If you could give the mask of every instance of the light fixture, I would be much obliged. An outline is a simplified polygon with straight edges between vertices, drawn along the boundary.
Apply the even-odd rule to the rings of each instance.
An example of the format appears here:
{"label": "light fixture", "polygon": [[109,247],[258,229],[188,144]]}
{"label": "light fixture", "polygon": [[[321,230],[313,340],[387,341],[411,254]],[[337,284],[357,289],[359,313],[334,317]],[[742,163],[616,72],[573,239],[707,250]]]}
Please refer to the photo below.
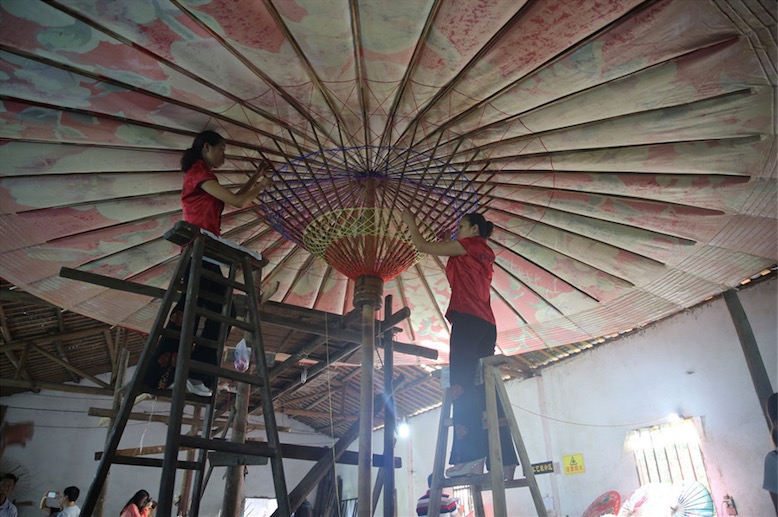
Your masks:
{"label": "light fixture", "polygon": [[683,417],[679,415],[680,414],[674,412],[667,415],[666,420],[671,424],[677,424],[683,421]]}
{"label": "light fixture", "polygon": [[397,427],[397,433],[398,437],[403,438],[407,438],[410,434],[410,428],[405,418],[403,418]]}

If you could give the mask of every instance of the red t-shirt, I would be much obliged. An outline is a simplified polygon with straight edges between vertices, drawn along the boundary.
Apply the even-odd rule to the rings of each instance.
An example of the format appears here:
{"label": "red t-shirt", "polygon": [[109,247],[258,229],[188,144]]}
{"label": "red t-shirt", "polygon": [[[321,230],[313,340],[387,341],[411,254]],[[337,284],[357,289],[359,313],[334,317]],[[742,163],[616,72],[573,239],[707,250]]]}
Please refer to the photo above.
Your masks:
{"label": "red t-shirt", "polygon": [[120,517],[147,517],[150,511],[146,508],[140,511],[134,503],[128,505],[121,513]]}
{"label": "red t-shirt", "polygon": [[447,278],[451,287],[451,295],[447,315],[452,311],[472,315],[494,324],[495,320],[490,301],[490,288],[493,275],[493,266],[496,256],[484,238],[476,236],[457,240],[466,249],[466,254],[448,258],[446,269]]}
{"label": "red t-shirt", "polygon": [[203,160],[199,160],[185,173],[181,197],[184,219],[186,221],[220,236],[220,229],[221,215],[224,208],[224,203],[201,189],[202,183],[209,180],[218,180],[215,175],[205,164]]}

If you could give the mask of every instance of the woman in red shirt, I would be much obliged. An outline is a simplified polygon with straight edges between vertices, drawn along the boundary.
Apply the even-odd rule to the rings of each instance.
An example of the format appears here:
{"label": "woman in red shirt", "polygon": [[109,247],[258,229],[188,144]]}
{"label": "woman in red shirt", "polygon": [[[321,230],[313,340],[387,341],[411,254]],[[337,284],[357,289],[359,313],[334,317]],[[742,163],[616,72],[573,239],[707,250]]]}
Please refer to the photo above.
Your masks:
{"label": "woman in red shirt", "polygon": [[[184,220],[218,236],[221,234],[221,215],[226,204],[241,208],[249,206],[272,181],[267,176],[261,175],[255,185],[250,181],[235,192],[220,184],[213,170],[222,166],[225,161],[226,142],[222,136],[213,131],[207,130],[197,135],[191,147],[187,149],[181,159],[181,169],[185,172],[181,197]],[[178,348],[178,339],[162,337],[157,347],[154,364],[147,374],[146,383],[155,389],[166,389],[172,384]],[[210,396],[214,376],[198,372],[190,372],[187,387],[188,391],[203,396]],[[216,348],[195,345],[190,356],[194,360],[216,365],[218,360]],[[183,295],[171,312],[166,328],[181,331],[185,298]],[[205,320],[201,337],[216,341],[219,336],[220,325],[219,321]],[[200,289],[222,297],[225,293],[224,286],[201,276]],[[198,305],[215,312],[222,312],[222,305],[217,302],[200,298]],[[219,265],[205,260],[201,267],[222,275]],[[261,167],[269,171],[269,164],[263,163]],[[196,329],[199,325],[199,316],[194,324]],[[188,279],[189,269],[183,278]]]}
{"label": "woman in red shirt", "polygon": [[155,514],[156,505],[150,497],[148,492],[144,490],[139,490],[126,504],[120,513],[120,517],[149,517]]}
{"label": "woman in red shirt", "polygon": [[[421,253],[449,257],[446,266],[446,275],[451,288],[451,295],[446,317],[451,324],[450,353],[450,379],[453,408],[454,436],[449,462],[454,466],[445,471],[448,477],[482,473],[485,457],[488,465],[487,431],[482,427],[482,414],[485,409],[485,394],[484,385],[475,383],[480,358],[494,355],[496,343],[496,324],[490,301],[491,285],[495,255],[485,239],[491,235],[494,225],[477,212],[463,216],[459,223],[455,240],[444,242],[428,242],[422,236],[411,213],[407,210],[403,215],[403,221],[408,225],[412,241]],[[508,427],[500,427],[500,433],[505,478],[511,480],[518,461]],[[498,405],[500,416],[504,416],[502,408]]]}

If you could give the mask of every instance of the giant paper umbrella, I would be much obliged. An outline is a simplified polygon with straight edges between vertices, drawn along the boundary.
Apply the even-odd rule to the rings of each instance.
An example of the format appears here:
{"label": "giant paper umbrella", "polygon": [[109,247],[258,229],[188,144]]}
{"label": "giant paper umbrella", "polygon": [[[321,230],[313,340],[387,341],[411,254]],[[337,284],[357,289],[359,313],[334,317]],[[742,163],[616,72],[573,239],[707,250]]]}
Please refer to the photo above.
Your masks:
{"label": "giant paper umbrella", "polygon": [[272,161],[277,173],[261,208],[225,211],[224,236],[265,254],[267,283],[280,283],[273,300],[338,313],[351,310],[356,277],[382,278],[385,291],[413,311],[399,339],[441,350],[440,361],[447,361],[448,326],[443,316],[448,298],[443,259],[416,256],[397,223],[400,210],[409,207],[418,214],[427,236],[442,239],[461,214],[478,206],[497,225],[490,242],[497,255],[492,297],[498,323],[500,351],[512,354],[591,339],[655,321],[731,287],[776,261],[775,154],[775,13],[759,4],[720,0],[528,0],[367,0],[229,1],[4,0],[0,6],[0,276],[55,304],[112,323],[146,331],[158,307],[143,296],[120,296],[99,287],[59,278],[59,268],[66,266],[165,287],[178,251],[161,236],[180,217],[178,157],[199,130],[214,128],[228,138],[228,163],[219,173],[221,182],[240,184],[262,156]]}

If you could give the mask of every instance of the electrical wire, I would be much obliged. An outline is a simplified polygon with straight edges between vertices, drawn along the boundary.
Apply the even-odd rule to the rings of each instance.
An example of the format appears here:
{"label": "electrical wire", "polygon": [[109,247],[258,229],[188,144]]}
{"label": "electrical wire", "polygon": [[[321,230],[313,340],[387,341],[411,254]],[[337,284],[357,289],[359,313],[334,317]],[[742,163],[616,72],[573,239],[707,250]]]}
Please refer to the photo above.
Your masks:
{"label": "electrical wire", "polygon": [[602,428],[629,428],[631,429],[648,426],[667,419],[663,417],[643,422],[636,423],[614,424],[596,424],[570,421],[541,414],[512,403],[511,406],[524,412],[538,417],[543,419],[557,422],[575,426]]}

